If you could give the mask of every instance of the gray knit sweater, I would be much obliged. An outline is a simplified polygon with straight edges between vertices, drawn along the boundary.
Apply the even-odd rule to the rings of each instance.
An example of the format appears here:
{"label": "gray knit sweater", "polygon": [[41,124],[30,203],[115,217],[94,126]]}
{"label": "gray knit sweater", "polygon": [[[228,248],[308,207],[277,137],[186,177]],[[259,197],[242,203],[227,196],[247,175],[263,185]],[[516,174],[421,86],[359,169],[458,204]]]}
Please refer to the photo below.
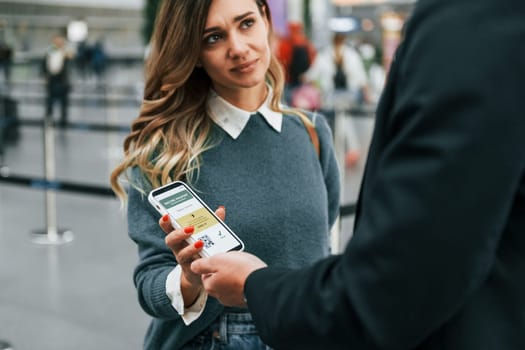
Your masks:
{"label": "gray knit sweater", "polygon": [[[314,121],[321,145],[321,155],[317,156],[305,127],[298,117],[284,115],[281,134],[268,126],[263,118],[253,115],[240,136],[235,140],[214,124],[212,135],[219,144],[203,154],[199,178],[191,185],[212,210],[223,204],[226,209],[226,222],[245,243],[245,250],[258,256],[270,265],[297,268],[311,263],[329,254],[329,231],[337,216],[340,196],[340,180],[332,143],[332,134],[323,116],[310,116]],[[166,277],[176,265],[176,260],[164,242],[165,235],[158,225],[159,215],[148,203],[147,198],[134,189],[129,189],[128,218],[129,235],[137,243],[139,251],[139,262],[133,275],[141,306],[153,318],[145,338],[144,349],[177,349],[207,327],[224,309],[215,299],[209,297],[203,315],[187,327],[171,305],[166,293]],[[139,169],[132,169],[132,181],[141,184],[147,193],[151,189],[142,179]]]}

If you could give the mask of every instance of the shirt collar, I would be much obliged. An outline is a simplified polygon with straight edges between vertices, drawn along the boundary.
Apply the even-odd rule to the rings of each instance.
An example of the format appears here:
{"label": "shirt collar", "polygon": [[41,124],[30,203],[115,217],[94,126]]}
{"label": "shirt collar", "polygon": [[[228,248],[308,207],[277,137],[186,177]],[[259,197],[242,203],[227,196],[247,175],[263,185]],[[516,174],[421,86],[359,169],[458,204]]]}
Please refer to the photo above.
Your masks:
{"label": "shirt collar", "polygon": [[221,97],[214,91],[212,90],[208,98],[208,111],[213,121],[234,139],[237,139],[242,132],[249,120],[250,116],[258,112],[274,130],[280,133],[282,128],[282,120],[283,116],[281,112],[276,112],[270,109],[269,105],[272,94],[272,90],[269,86],[269,91],[268,96],[264,103],[260,106],[258,110],[252,112],[243,110],[234,106]]}

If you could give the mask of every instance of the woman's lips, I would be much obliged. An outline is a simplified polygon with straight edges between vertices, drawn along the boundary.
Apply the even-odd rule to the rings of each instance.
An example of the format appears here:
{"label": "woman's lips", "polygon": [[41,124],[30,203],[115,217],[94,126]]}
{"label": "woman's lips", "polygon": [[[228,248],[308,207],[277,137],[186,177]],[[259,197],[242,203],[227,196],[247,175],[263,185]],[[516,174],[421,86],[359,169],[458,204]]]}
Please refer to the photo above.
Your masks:
{"label": "woman's lips", "polygon": [[237,66],[232,69],[233,71],[241,73],[248,73],[252,72],[255,68],[256,66],[257,60],[253,60],[253,61],[240,65]]}

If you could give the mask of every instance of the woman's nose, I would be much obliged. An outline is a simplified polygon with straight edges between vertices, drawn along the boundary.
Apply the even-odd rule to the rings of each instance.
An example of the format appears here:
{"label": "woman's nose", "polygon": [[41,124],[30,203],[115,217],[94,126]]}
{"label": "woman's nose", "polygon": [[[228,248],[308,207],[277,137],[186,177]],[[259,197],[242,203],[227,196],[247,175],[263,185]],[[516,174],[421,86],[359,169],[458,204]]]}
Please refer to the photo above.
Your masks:
{"label": "woman's nose", "polygon": [[233,58],[235,58],[243,56],[247,53],[248,49],[248,47],[247,43],[245,39],[242,35],[235,34],[231,34],[229,38],[229,56]]}

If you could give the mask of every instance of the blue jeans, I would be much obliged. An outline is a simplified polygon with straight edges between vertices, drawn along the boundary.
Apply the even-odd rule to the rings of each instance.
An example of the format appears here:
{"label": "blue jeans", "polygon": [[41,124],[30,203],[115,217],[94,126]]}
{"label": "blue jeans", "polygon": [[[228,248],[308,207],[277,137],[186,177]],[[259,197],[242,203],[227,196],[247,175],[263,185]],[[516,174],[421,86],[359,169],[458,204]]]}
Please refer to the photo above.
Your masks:
{"label": "blue jeans", "polygon": [[264,344],[259,337],[255,326],[249,313],[224,313],[205,330],[184,346],[181,350],[271,350],[271,348]]}

